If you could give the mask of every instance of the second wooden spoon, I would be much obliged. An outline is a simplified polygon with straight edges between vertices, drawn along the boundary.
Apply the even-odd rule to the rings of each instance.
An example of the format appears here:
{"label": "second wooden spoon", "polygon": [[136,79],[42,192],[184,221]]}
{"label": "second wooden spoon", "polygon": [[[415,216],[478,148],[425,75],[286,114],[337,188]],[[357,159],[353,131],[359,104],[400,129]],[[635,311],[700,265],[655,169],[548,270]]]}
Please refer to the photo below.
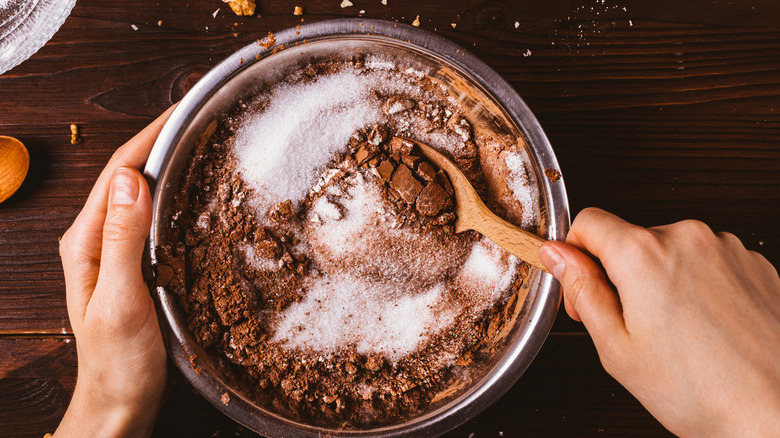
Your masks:
{"label": "second wooden spoon", "polygon": [[426,144],[407,138],[403,138],[419,147],[422,153],[433,162],[447,174],[454,189],[455,195],[457,218],[455,224],[455,232],[459,233],[463,231],[474,230],[482,234],[512,254],[535,267],[549,273],[539,260],[538,249],[546,240],[499,217],[489,210],[463,173],[445,156]]}

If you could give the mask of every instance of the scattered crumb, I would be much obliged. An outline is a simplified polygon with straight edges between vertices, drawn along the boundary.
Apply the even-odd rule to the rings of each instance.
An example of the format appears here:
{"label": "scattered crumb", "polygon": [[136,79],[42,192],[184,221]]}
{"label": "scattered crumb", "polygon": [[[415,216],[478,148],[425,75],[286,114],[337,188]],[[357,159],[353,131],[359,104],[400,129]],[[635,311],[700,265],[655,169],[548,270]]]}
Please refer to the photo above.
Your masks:
{"label": "scattered crumb", "polygon": [[276,44],[275,36],[273,33],[269,32],[267,36],[267,37],[262,40],[258,40],[258,45],[264,49],[268,49]]}
{"label": "scattered crumb", "polygon": [[82,142],[82,140],[80,136],[78,126],[74,123],[73,122],[70,126],[71,134],[71,144],[78,144]]}
{"label": "scattered crumb", "polygon": [[194,355],[189,355],[188,360],[189,358],[189,363],[192,369],[198,374],[202,374],[203,370],[199,367],[197,366],[196,362],[195,362],[197,358],[197,354],[192,354]]}
{"label": "scattered crumb", "polygon": [[517,20],[514,24],[515,29],[519,28],[520,24]]}
{"label": "scattered crumb", "polygon": [[212,17],[215,18],[216,18],[216,17],[220,11],[219,7],[218,9],[217,9],[212,13]]}
{"label": "scattered crumb", "polygon": [[157,24],[159,28],[160,27],[163,25],[163,20],[158,20]]}
{"label": "scattered crumb", "polygon": [[344,8],[353,6],[353,3],[349,0],[343,0],[340,5],[341,8]]}
{"label": "scattered crumb", "polygon": [[249,16],[254,15],[256,5],[253,0],[223,0],[223,2],[228,4],[235,14],[241,16]]}
{"label": "scattered crumb", "polygon": [[386,6],[388,4],[387,0],[381,0],[381,3]]}
{"label": "scattered crumb", "polygon": [[523,54],[524,57],[528,57],[531,56],[532,53],[530,49],[527,49]]}
{"label": "scattered crumb", "polygon": [[474,432],[473,432],[469,434],[468,438],[474,438],[475,434]]}
{"label": "scattered crumb", "polygon": [[545,169],[545,174],[551,182],[555,182],[559,180],[561,177],[561,173],[556,169],[550,168]]}
{"label": "scattered crumb", "polygon": [[365,10],[361,10],[360,9],[359,14],[361,14],[361,15],[366,13],[366,12]]}
{"label": "scattered crumb", "polygon": [[134,25],[136,24],[131,24],[131,28],[135,31],[137,31],[139,29],[138,26]]}
{"label": "scattered crumb", "polygon": [[299,6],[295,6],[293,14],[297,16],[299,16],[303,15],[303,8]]}
{"label": "scattered crumb", "polygon": [[627,21],[629,22],[629,26],[631,26],[632,28],[633,24],[632,20]]}
{"label": "scattered crumb", "polygon": [[455,22],[451,23],[450,24],[452,28],[456,28],[457,24],[458,23],[453,23]]}
{"label": "scattered crumb", "polygon": [[228,393],[226,392],[227,393],[223,393],[221,397],[221,401],[224,405],[228,405],[230,401],[230,397]]}
{"label": "scattered crumb", "polygon": [[765,242],[764,241],[760,241],[758,242],[759,246],[763,246]]}
{"label": "scattered crumb", "polygon": [[413,26],[418,27],[420,26],[420,17],[418,14],[415,19],[412,23]]}

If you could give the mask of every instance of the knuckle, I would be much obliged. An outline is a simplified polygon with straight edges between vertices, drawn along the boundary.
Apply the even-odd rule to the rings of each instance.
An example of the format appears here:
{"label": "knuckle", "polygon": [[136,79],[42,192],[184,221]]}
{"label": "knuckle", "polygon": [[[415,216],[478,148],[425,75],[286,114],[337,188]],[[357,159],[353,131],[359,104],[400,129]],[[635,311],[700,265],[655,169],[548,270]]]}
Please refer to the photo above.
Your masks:
{"label": "knuckle", "polygon": [[718,232],[716,235],[725,245],[731,248],[738,249],[744,249],[744,245],[741,240],[735,234],[728,232]]}
{"label": "knuckle", "polygon": [[715,235],[708,225],[698,220],[689,219],[679,222],[676,227],[677,233],[690,242],[699,243],[705,243],[712,239]]}
{"label": "knuckle", "polygon": [[585,292],[588,287],[589,282],[586,275],[580,272],[576,272],[567,279],[565,290],[567,297],[571,303],[576,308],[578,300]]}
{"label": "knuckle", "polygon": [[604,211],[596,207],[586,207],[578,213],[574,220],[573,225],[584,222],[587,222],[593,219],[593,218],[602,214]]}
{"label": "knuckle", "polygon": [[624,253],[626,258],[635,262],[641,262],[656,258],[654,256],[663,252],[663,242],[658,233],[652,230],[637,227],[625,236],[623,244],[626,248]]}
{"label": "knuckle", "polygon": [[125,241],[131,239],[140,232],[139,226],[131,222],[112,220],[105,221],[103,229],[103,238],[107,241]]}
{"label": "knuckle", "polygon": [[775,277],[778,277],[778,272],[776,267],[767,259],[761,253],[754,251],[748,251],[749,255],[750,253],[754,259],[754,265],[761,269],[766,271]]}

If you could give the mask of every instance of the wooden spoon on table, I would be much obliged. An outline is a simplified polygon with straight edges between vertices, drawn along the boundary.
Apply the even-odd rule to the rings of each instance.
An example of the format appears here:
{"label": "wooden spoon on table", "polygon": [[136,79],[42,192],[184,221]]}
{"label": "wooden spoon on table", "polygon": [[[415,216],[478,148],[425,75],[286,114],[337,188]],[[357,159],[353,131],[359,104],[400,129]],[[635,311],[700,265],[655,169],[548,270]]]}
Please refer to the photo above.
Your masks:
{"label": "wooden spoon on table", "polygon": [[28,172],[30,159],[29,153],[22,142],[12,137],[4,136],[0,136],[0,203],[9,198],[22,184]]}
{"label": "wooden spoon on table", "polygon": [[455,224],[455,232],[459,233],[463,231],[474,230],[482,234],[512,254],[535,267],[549,273],[539,260],[538,249],[546,240],[519,227],[499,217],[489,210],[465,176],[448,158],[426,144],[407,138],[402,139],[414,144],[421,150],[423,154],[447,174],[454,189],[455,194],[457,218]]}

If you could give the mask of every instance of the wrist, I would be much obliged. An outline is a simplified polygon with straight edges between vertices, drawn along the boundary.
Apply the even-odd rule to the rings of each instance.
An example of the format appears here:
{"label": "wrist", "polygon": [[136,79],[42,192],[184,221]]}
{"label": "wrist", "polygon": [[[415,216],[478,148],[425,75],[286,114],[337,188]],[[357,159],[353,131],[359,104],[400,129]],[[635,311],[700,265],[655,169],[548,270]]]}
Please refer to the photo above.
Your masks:
{"label": "wrist", "polygon": [[54,438],[81,437],[147,437],[151,434],[161,403],[156,403],[148,405],[131,400],[122,400],[113,394],[108,394],[99,387],[79,379],[69,406],[63,419],[55,433]]}

